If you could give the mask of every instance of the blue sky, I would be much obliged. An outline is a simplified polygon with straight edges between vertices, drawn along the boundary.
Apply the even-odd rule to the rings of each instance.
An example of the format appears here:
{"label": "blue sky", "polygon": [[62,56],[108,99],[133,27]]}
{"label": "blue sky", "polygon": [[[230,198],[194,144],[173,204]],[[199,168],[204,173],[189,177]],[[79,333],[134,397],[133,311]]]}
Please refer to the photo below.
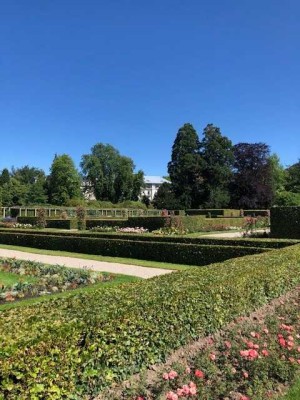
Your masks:
{"label": "blue sky", "polygon": [[200,136],[207,123],[213,123],[234,142],[265,142],[271,146],[271,151],[278,154],[283,165],[291,165],[300,159],[300,2],[296,0],[111,0],[2,0],[0,10],[0,129],[1,147],[0,168],[27,165],[42,168],[48,173],[54,154],[69,153],[78,168],[82,154],[88,154],[91,147],[98,142],[113,144],[123,155],[131,156],[137,167],[149,175],[166,175],[172,147],[178,129],[186,122],[192,123]]}

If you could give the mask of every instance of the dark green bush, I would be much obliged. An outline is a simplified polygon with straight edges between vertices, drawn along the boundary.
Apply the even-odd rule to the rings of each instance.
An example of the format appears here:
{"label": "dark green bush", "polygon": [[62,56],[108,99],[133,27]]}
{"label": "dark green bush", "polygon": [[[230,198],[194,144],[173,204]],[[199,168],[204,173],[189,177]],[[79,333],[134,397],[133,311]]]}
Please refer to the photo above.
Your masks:
{"label": "dark green bush", "polygon": [[101,389],[138,371],[158,362],[162,362],[171,351],[195,339],[216,331],[235,318],[251,311],[300,283],[300,244],[286,249],[233,260],[203,268],[192,268],[188,271],[179,272],[121,287],[98,289],[92,292],[73,295],[60,299],[54,299],[28,307],[17,308],[2,312],[0,323],[0,338],[1,342],[0,361],[0,392],[4,400],[46,399],[57,400],[65,398],[94,398]]}
{"label": "dark green bush", "polygon": [[270,218],[271,224],[271,237],[277,238],[281,238],[300,239],[300,206],[292,206],[288,207],[275,207],[271,208]]}

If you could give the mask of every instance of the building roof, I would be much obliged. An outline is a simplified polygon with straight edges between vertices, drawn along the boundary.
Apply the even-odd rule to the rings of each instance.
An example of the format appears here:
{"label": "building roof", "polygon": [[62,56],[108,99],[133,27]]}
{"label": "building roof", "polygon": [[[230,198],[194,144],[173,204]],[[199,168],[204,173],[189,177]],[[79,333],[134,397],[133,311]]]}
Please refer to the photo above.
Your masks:
{"label": "building roof", "polygon": [[167,180],[160,176],[144,176],[144,182],[148,184],[161,184],[165,182],[169,182]]}

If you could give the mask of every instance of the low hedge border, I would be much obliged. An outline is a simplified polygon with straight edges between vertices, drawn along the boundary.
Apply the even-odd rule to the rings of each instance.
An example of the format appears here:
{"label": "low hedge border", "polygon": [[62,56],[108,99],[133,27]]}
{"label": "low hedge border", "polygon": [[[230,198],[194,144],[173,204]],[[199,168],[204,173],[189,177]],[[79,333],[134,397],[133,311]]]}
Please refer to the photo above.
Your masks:
{"label": "low hedge border", "polygon": [[[186,229],[190,232],[206,231],[219,229],[222,230],[227,227],[235,227],[242,228],[245,224],[245,219],[241,217],[237,218],[224,217],[212,218],[206,218],[203,216],[199,216],[177,216],[180,220],[184,229]],[[86,219],[86,228],[89,229],[99,226],[107,226],[112,227],[116,226],[123,227],[142,227],[150,231],[157,230],[164,227],[168,217],[163,217],[160,216],[156,217],[130,217],[127,219]],[[77,223],[76,219],[58,220],[60,219],[47,219],[47,227],[51,228],[72,229],[77,229]],[[37,217],[18,217],[18,223],[29,224],[35,225],[37,221]]]}
{"label": "low hedge border", "polygon": [[164,236],[144,234],[139,235],[137,234],[117,233],[113,232],[109,233],[101,232],[54,232],[42,230],[18,229],[10,229],[9,231],[5,228],[0,228],[0,243],[2,233],[19,233],[50,236],[73,237],[112,239],[111,240],[117,239],[144,242],[162,242],[179,243],[203,245],[234,246],[251,247],[275,249],[290,246],[299,243],[299,240],[295,239],[271,239],[249,238],[202,238],[179,236]]}
{"label": "low hedge border", "polygon": [[275,238],[281,238],[300,239],[300,206],[292,206],[288,207],[275,207],[271,208],[270,216],[271,226],[271,236]]}
{"label": "low hedge border", "polygon": [[0,354],[0,398],[5,400],[46,399],[56,400],[64,398],[75,399],[81,398],[92,399],[103,387],[111,385],[115,380],[123,380],[130,375],[155,363],[164,361],[168,353],[192,340],[216,331],[235,318],[251,311],[272,299],[279,296],[300,283],[300,244],[285,249],[228,261],[205,268],[178,272],[122,287],[97,289],[91,293],[83,293],[60,299],[54,299],[31,307],[17,308],[2,313],[0,321],[0,339],[2,344]]}
{"label": "low hedge border", "polygon": [[150,242],[131,240],[91,237],[87,237],[33,234],[29,233],[13,233],[9,232],[5,233],[1,232],[0,236],[0,240],[2,244],[39,248],[99,255],[106,256],[131,258],[163,262],[200,266],[216,262],[220,262],[230,258],[240,257],[250,254],[260,253],[266,250],[265,248],[234,246],[228,246],[206,245],[180,243],[162,242]]}

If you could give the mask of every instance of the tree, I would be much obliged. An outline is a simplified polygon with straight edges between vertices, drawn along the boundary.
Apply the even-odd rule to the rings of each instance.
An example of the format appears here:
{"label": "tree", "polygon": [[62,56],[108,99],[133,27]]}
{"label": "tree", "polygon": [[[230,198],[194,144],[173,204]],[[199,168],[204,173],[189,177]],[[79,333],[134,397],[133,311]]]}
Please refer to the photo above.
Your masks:
{"label": "tree", "polygon": [[1,173],[0,178],[0,186],[3,186],[4,184],[9,183],[10,179],[10,174],[7,168],[4,168]]}
{"label": "tree", "polygon": [[222,135],[220,129],[209,123],[204,130],[203,134],[203,138],[200,144],[200,152],[203,162],[203,170],[202,172],[204,181],[203,184],[204,189],[202,202],[205,208],[219,208],[226,207],[230,201],[229,184],[232,178],[233,172],[234,155],[232,142],[227,137]]}
{"label": "tree", "polygon": [[286,173],[287,173],[286,184],[286,190],[295,193],[300,193],[300,159],[298,162],[287,168]]}
{"label": "tree", "polygon": [[65,205],[69,200],[81,197],[81,180],[78,172],[75,167],[74,163],[70,156],[66,154],[62,154],[64,155],[55,156],[50,169],[50,174],[48,178],[48,183],[49,199],[51,204],[58,205]]}
{"label": "tree", "polygon": [[27,188],[27,193],[25,201],[25,205],[39,204],[43,204],[47,202],[46,185],[46,177],[44,171],[40,169],[26,165],[26,166],[17,169],[13,168],[11,174],[12,178],[16,179],[19,183]]}
{"label": "tree", "polygon": [[127,200],[137,200],[143,183],[143,172],[139,171],[135,175],[134,170],[135,166],[131,158],[123,156],[112,146],[107,144],[98,143],[91,148],[91,154],[83,155],[82,157],[81,166],[87,190],[92,190],[97,200],[108,201],[115,203]]}
{"label": "tree", "polygon": [[168,171],[172,185],[172,189],[182,208],[198,207],[201,191],[201,186],[203,181],[202,172],[202,165],[201,158],[199,154],[199,149],[200,145],[198,136],[196,131],[191,124],[187,123],[179,129],[172,148],[171,160],[168,164]]}
{"label": "tree", "polygon": [[154,207],[158,209],[164,209],[173,210],[180,209],[180,204],[178,199],[176,199],[174,192],[173,192],[171,183],[165,182],[158,188],[158,189],[154,197],[153,202]]}
{"label": "tree", "polygon": [[240,143],[234,146],[234,154],[235,158],[234,167],[234,176],[231,188],[231,202],[234,207],[259,209],[257,208],[267,208],[271,206],[274,198],[274,186],[272,180],[272,165],[269,158],[270,154],[269,146],[263,143],[256,143],[252,144],[248,143]]}

